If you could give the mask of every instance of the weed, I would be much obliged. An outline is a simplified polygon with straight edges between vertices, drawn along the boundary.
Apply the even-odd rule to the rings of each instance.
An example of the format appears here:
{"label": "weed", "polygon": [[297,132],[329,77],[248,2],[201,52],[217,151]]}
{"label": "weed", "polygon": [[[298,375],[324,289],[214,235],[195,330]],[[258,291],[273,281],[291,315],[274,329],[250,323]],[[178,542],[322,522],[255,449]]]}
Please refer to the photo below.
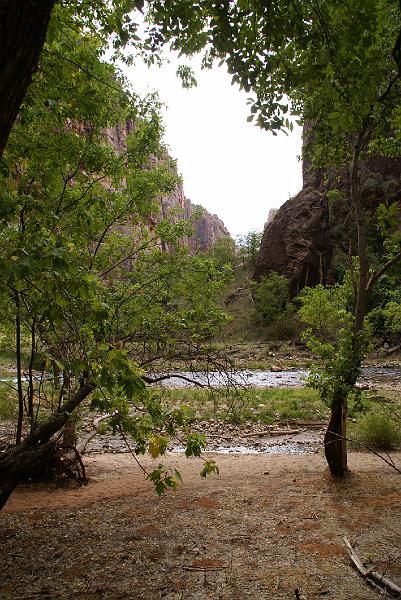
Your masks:
{"label": "weed", "polygon": [[9,420],[15,418],[17,414],[18,410],[18,403],[16,391],[5,385],[0,385],[0,420]]}
{"label": "weed", "polygon": [[358,421],[354,427],[353,438],[358,442],[375,449],[386,450],[392,450],[400,447],[401,441],[401,428],[400,423],[382,413],[369,412]]}

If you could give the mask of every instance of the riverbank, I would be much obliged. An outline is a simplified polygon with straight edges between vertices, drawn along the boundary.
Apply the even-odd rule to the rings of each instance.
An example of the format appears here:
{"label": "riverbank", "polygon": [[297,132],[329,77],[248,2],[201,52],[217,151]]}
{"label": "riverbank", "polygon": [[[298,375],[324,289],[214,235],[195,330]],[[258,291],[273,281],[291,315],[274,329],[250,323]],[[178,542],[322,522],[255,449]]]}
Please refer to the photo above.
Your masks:
{"label": "riverbank", "polygon": [[[72,600],[208,600],[294,600],[296,588],[305,600],[324,598],[333,600],[375,600],[381,596],[369,587],[352,566],[343,541],[343,535],[348,537],[364,563],[401,583],[400,545],[401,533],[401,477],[372,455],[350,453],[351,474],[343,483],[336,483],[328,476],[322,455],[294,456],[252,455],[244,456],[216,456],[221,474],[204,480],[198,476],[203,462],[198,459],[186,459],[180,455],[170,455],[163,460],[182,473],[183,483],[176,492],[158,498],[129,455],[97,455],[87,459],[90,484],[82,488],[55,490],[46,486],[21,488],[15,492],[1,517],[0,598],[10,600],[25,598],[56,598]],[[144,458],[144,467],[149,468],[163,461]],[[400,460],[399,454],[392,454],[394,460]]]}

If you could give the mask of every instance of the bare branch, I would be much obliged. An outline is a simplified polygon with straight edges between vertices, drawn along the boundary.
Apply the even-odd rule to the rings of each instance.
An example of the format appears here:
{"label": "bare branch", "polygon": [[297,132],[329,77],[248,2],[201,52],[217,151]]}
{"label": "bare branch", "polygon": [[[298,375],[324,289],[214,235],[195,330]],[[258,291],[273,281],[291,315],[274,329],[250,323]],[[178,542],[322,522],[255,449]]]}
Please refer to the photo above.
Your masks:
{"label": "bare branch", "polygon": [[379,278],[393,266],[401,259],[401,250],[398,254],[386,263],[376,272],[371,275],[367,284],[366,289],[366,293],[370,292],[373,286]]}

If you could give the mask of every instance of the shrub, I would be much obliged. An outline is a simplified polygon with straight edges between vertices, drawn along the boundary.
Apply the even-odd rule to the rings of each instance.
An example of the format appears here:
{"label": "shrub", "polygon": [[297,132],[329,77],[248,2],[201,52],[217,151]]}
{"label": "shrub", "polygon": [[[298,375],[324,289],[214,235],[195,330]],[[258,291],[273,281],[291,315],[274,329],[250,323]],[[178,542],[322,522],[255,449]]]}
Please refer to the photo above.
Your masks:
{"label": "shrub", "polygon": [[289,283],[287,278],[275,272],[271,272],[268,276],[263,276],[258,283],[253,281],[251,285],[252,290],[252,294],[257,312],[261,315],[267,325],[277,320],[286,310],[289,294]]}
{"label": "shrub", "polygon": [[401,425],[383,414],[377,413],[368,413],[357,422],[356,429],[356,441],[366,445],[375,449],[386,450],[390,450],[398,448],[401,443]]}
{"label": "shrub", "polygon": [[17,412],[17,396],[15,391],[8,387],[5,387],[5,385],[0,384],[0,420],[8,420],[12,419],[16,416]]}
{"label": "shrub", "polygon": [[303,323],[310,326],[313,334],[321,341],[326,342],[335,338],[341,326],[344,308],[344,303],[338,286],[324,288],[326,287],[320,284],[313,288],[304,288],[297,298],[301,303],[301,307],[299,311],[300,318]]}

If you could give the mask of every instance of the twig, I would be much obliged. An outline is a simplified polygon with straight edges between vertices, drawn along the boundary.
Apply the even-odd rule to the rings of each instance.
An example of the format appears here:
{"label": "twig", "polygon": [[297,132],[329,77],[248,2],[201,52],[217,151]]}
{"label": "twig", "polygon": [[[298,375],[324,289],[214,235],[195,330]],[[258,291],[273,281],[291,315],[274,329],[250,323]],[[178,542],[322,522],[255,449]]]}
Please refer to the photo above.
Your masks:
{"label": "twig", "polygon": [[214,571],[218,571],[223,570],[228,568],[228,565],[224,565],[220,566],[214,566],[216,567],[208,566],[183,566],[182,569],[186,571],[199,571],[203,572]]}
{"label": "twig", "polygon": [[351,561],[363,577],[376,587],[383,589],[390,593],[395,597],[401,597],[401,587],[400,587],[382,574],[375,571],[366,569],[351,545],[346,536],[344,536],[343,539],[350,555]]}
{"label": "twig", "polygon": [[203,388],[207,387],[206,385],[199,382],[181,374],[177,373],[170,373],[153,378],[146,376],[142,376],[143,380],[147,383],[152,384],[172,378],[178,378],[193,384],[196,386]]}

